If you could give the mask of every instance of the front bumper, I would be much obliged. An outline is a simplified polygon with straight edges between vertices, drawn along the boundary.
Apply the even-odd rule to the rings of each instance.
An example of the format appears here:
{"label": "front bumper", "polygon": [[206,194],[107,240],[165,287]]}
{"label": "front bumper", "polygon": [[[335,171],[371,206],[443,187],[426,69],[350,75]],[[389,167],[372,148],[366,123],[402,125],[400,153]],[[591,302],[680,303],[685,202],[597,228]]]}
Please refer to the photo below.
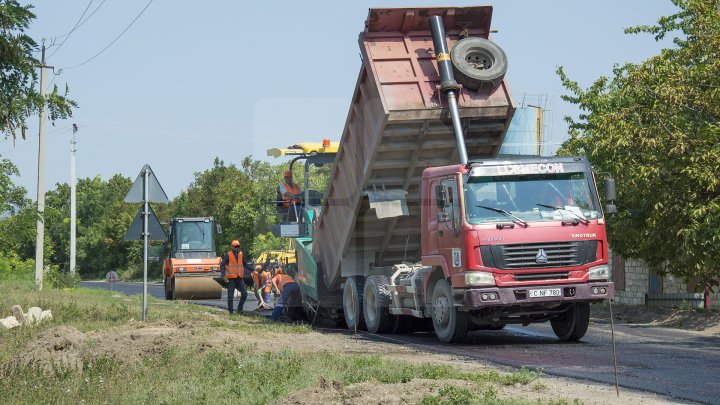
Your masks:
{"label": "front bumper", "polygon": [[[536,286],[531,286],[474,288],[463,290],[460,295],[464,306],[470,310],[489,307],[502,306],[544,304],[559,304],[565,302],[590,302],[614,299],[614,282],[596,282],[571,284]],[[561,289],[561,296],[532,297],[529,290],[557,289]],[[490,299],[494,293],[495,299]]]}

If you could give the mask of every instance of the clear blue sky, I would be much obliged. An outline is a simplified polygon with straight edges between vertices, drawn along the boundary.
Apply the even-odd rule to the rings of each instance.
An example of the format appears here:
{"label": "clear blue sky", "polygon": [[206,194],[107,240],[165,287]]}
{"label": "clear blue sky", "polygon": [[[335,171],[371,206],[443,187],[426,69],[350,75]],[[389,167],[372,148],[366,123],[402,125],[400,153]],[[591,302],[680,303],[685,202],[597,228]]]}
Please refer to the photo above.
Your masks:
{"label": "clear blue sky", "polygon": [[[559,143],[568,131],[562,116],[578,112],[559,98],[565,93],[554,71],[559,65],[585,88],[600,75],[609,75],[615,63],[638,62],[658,53],[661,46],[648,35],[623,35],[624,27],[654,23],[659,17],[676,11],[670,0],[559,0],[551,1],[511,0],[477,3],[439,0],[387,1],[215,1],[155,0],[131,28],[103,54],[81,67],[67,69],[92,57],[112,41],[146,5],[148,0],[109,0],[48,59],[48,64],[66,70],[54,79],[57,84],[70,86],[70,96],[80,104],[71,119],[47,127],[46,190],[69,181],[69,146],[72,122],[78,125],[77,177],[82,178],[100,176],[106,180],[117,172],[134,180],[144,164],[149,163],[170,198],[174,198],[193,181],[193,173],[210,168],[216,156],[228,163],[238,163],[247,155],[266,160],[265,149],[325,138],[339,140],[361,62],[357,40],[370,7],[493,5],[494,41],[504,48],[509,58],[508,83],[517,103],[526,95],[548,95],[548,142]],[[90,0],[37,1],[34,11],[38,16],[29,33],[37,40],[51,40],[71,30]],[[14,148],[11,139],[0,139],[0,155],[15,162],[22,174],[14,180],[35,200],[37,183],[37,118],[31,118],[28,140],[19,140]],[[94,0],[87,11],[89,15],[103,0]]]}

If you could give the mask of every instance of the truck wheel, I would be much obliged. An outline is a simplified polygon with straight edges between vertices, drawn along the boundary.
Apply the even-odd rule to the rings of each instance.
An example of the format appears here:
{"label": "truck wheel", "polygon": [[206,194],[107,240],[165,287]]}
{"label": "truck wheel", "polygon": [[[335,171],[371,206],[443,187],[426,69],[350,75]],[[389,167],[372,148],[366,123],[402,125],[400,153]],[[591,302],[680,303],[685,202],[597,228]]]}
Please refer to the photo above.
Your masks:
{"label": "truck wheel", "polygon": [[446,280],[442,279],[437,282],[434,287],[432,297],[432,317],[433,325],[436,335],[441,342],[446,343],[456,343],[462,341],[465,337],[468,330],[469,320],[468,313],[460,311],[454,304],[454,299],[450,283]]}
{"label": "truck wheel", "polygon": [[494,87],[500,84],[506,73],[507,69],[507,58],[505,53],[499,46],[492,42],[483,38],[475,37],[469,37],[461,40],[456,43],[451,52],[451,59],[455,78],[457,82],[469,89],[476,90],[480,88],[483,84],[489,84]]}
{"label": "truck wheel", "polygon": [[365,323],[368,331],[372,333],[385,333],[392,330],[395,322],[395,316],[389,313],[389,306],[391,298],[390,293],[387,288],[390,283],[389,277],[382,275],[373,275],[366,278],[364,285],[363,304],[363,310]]}
{"label": "truck wheel", "polygon": [[562,315],[559,318],[550,320],[554,332],[558,338],[564,341],[576,341],[582,338],[585,334],[589,325],[590,311],[590,307],[589,303],[575,303]]}
{"label": "truck wheel", "polygon": [[353,330],[357,329],[361,330],[365,329],[365,323],[362,311],[363,307],[363,291],[364,279],[359,276],[355,276],[346,278],[343,293],[343,311],[347,328]]}

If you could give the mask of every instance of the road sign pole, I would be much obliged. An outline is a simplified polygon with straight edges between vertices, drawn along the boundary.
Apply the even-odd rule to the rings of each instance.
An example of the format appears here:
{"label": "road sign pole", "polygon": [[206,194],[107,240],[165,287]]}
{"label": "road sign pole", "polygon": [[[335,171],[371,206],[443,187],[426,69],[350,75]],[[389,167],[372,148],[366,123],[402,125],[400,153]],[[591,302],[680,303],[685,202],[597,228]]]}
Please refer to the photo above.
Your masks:
{"label": "road sign pole", "polygon": [[148,201],[149,197],[148,186],[149,170],[144,170],[144,204],[143,227],[144,261],[143,259],[144,267],[143,296],[142,319],[145,322],[147,315],[147,290],[148,258],[148,231],[149,207],[149,203]]}

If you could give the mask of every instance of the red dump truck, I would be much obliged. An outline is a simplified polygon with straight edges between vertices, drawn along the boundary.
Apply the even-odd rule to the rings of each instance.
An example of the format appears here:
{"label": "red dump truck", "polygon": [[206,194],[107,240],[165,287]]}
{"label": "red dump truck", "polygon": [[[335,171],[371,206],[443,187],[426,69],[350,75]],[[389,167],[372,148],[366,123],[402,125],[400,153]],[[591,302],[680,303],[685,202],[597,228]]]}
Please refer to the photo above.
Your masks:
{"label": "red dump truck", "polygon": [[[306,308],[322,315],[344,318],[347,327],[379,332],[405,331],[431,323],[439,341],[460,342],[469,330],[502,328],[507,324],[526,324],[549,321],[560,340],[580,340],[587,328],[591,303],[613,298],[614,288],[609,276],[605,219],[591,167],[583,157],[497,157],[514,110],[508,85],[502,77],[507,64],[503,51],[489,40],[492,7],[442,8],[371,9],[359,39],[362,66],[322,207],[307,205],[297,234],[298,278]],[[455,77],[439,68],[452,61]]]}

